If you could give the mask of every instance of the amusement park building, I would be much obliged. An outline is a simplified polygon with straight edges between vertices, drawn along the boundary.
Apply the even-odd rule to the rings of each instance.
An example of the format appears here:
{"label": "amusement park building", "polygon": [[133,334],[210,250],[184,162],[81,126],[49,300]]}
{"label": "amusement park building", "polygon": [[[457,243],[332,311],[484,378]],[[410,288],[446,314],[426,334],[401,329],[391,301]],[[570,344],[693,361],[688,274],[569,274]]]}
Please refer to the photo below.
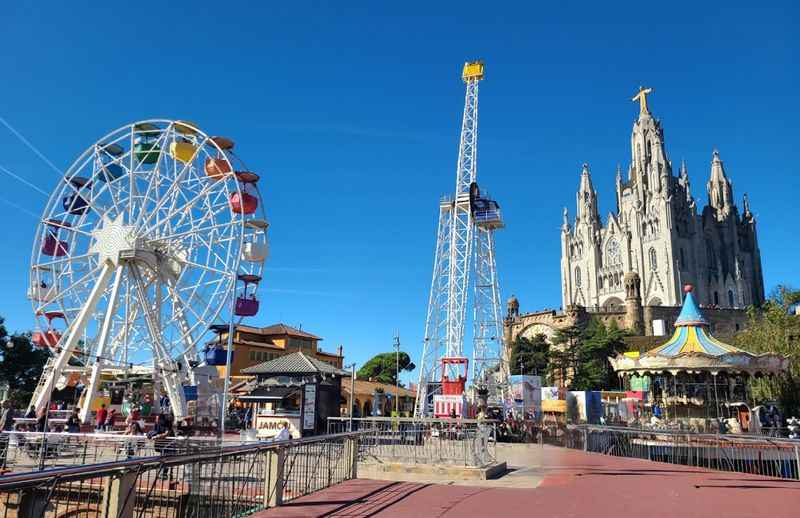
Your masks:
{"label": "amusement park building", "polygon": [[[318,343],[322,338],[315,335],[281,323],[263,327],[257,327],[242,325],[235,326],[233,341],[233,355],[231,367],[231,378],[244,378],[249,376],[242,373],[243,369],[263,363],[294,352],[301,352],[338,368],[342,368],[343,360],[343,353],[341,345],[336,354],[323,351],[318,347]],[[228,332],[222,332],[220,336],[208,345],[212,346],[219,342],[227,344]],[[225,365],[216,367],[221,377],[225,376]]]}
{"label": "amusement park building", "polygon": [[745,193],[741,214],[735,204],[732,183],[726,174],[719,152],[713,150],[709,179],[706,185],[708,200],[701,212],[691,191],[687,166],[682,162],[677,176],[673,175],[672,162],[668,159],[661,122],[649,112],[646,96],[652,89],[642,89],[634,99],[640,102],[640,111],[631,135],[631,160],[625,180],[618,166],[616,176],[616,212],[608,214],[605,223],[601,220],[597,194],[593,186],[588,164],[584,164],[577,194],[577,215],[571,224],[565,207],[561,232],[562,308],[578,305],[588,308],[610,308],[622,306],[627,295],[626,277],[633,271],[639,276],[641,298],[646,306],[677,306],[681,304],[681,289],[684,284],[694,284],[697,303],[713,307],[740,308],[763,302],[764,296],[762,267],[756,232],[756,222]]}

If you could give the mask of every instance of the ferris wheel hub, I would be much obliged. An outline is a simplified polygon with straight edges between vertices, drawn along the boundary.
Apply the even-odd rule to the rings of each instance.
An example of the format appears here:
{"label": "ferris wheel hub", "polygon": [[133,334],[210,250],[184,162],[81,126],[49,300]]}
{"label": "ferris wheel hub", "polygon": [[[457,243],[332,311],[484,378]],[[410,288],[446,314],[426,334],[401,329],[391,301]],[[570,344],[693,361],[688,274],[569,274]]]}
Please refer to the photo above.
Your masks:
{"label": "ferris wheel hub", "polygon": [[97,228],[91,233],[94,240],[89,253],[94,253],[98,255],[98,259],[100,263],[110,262],[116,267],[122,258],[122,251],[137,250],[137,234],[134,227],[123,223],[124,214],[120,213],[114,220],[103,215],[102,225]]}

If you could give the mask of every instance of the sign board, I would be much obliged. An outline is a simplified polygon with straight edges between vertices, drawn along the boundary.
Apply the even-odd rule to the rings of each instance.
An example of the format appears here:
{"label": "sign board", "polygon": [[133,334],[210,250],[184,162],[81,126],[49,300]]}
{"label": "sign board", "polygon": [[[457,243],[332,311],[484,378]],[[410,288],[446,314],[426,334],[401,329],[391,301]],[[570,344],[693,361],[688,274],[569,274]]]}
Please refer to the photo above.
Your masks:
{"label": "sign board", "polygon": [[282,422],[287,422],[289,426],[289,431],[292,438],[301,438],[300,425],[300,417],[298,416],[257,415],[255,422],[258,438],[272,438],[280,431]]}
{"label": "sign board", "polygon": [[434,417],[449,417],[451,414],[451,409],[455,411],[456,416],[465,418],[467,409],[466,400],[464,396],[452,395],[433,395],[434,413]]}
{"label": "sign board", "polygon": [[541,401],[542,397],[541,384],[541,377],[530,375],[513,375],[510,377],[511,391],[514,399],[513,406],[515,413],[528,414],[535,414],[541,411]]}
{"label": "sign board", "polygon": [[316,406],[316,392],[317,386],[314,384],[306,384],[304,387],[303,412],[303,430],[315,430]]}

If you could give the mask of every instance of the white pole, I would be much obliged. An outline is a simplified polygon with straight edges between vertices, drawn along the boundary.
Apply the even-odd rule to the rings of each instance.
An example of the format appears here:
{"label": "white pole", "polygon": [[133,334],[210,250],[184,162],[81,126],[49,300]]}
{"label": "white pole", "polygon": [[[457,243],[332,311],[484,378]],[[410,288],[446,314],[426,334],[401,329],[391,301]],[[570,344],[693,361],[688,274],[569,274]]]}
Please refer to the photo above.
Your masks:
{"label": "white pole", "polygon": [[233,281],[233,288],[231,297],[230,316],[228,332],[226,364],[224,384],[220,414],[220,439],[224,441],[225,427],[225,416],[227,407],[229,386],[230,386],[230,375],[233,347],[233,335],[235,331],[235,326],[234,322],[235,314],[236,288],[236,280],[234,276]]}

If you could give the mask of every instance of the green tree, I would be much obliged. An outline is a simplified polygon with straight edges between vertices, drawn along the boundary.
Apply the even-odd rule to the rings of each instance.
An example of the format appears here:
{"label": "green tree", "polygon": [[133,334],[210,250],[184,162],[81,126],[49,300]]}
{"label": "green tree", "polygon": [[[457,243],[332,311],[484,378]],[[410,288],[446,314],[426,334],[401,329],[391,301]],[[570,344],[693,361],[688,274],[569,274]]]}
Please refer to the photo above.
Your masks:
{"label": "green tree", "polygon": [[782,354],[789,358],[789,371],[783,375],[769,378],[762,378],[751,380],[750,388],[756,401],[779,401],[786,415],[797,415],[800,411],[800,316],[789,314],[789,308],[800,300],[800,290],[795,290],[787,286],[780,286],[770,294],[767,301],[759,308],[752,307],[748,309],[749,322],[747,328],[734,337],[734,345],[748,351],[757,353],[770,352]]}
{"label": "green tree", "polygon": [[10,388],[8,398],[12,400],[17,408],[24,408],[29,403],[40,377],[45,363],[49,355],[47,351],[34,347],[30,342],[30,333],[9,335],[4,325],[4,319],[0,316],[0,381],[7,383]]}
{"label": "green tree", "polygon": [[597,319],[592,319],[584,325],[574,325],[557,332],[553,339],[554,346],[550,353],[550,372],[553,379],[569,380],[569,388],[575,390],[599,390],[613,387],[616,378],[607,358],[627,349],[624,340],[628,332],[619,328],[614,321],[607,326]]}
{"label": "green tree", "polygon": [[547,337],[543,334],[537,334],[531,339],[523,337],[519,337],[514,341],[512,345],[510,361],[511,367],[511,374],[532,374],[543,375],[547,373],[549,364],[550,349],[550,345],[547,341]]}
{"label": "green tree", "polygon": [[[357,372],[357,377],[364,380],[371,379],[378,382],[395,385],[398,374],[397,370],[398,358],[395,352],[388,352],[376,355],[364,364]],[[415,370],[415,366],[412,362],[408,354],[404,352],[399,352],[399,372]]]}

